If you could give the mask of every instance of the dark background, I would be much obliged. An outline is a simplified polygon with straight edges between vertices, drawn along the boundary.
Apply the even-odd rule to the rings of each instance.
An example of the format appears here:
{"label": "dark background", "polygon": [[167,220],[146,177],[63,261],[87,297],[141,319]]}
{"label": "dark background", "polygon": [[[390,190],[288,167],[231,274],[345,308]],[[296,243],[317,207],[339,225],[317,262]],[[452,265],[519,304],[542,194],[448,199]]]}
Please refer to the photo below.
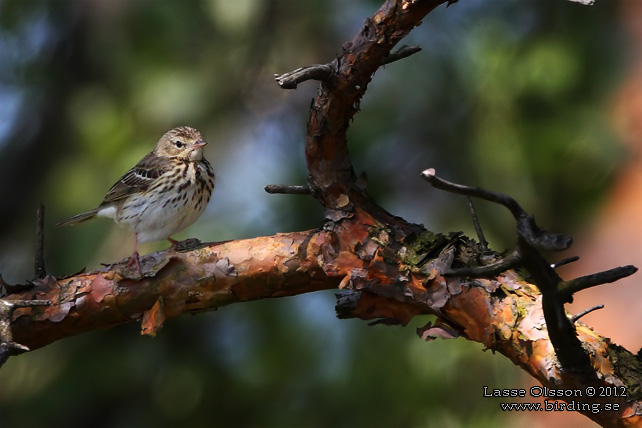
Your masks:
{"label": "dark background", "polygon": [[[54,228],[55,222],[96,206],[116,179],[143,156],[166,130],[181,125],[196,126],[210,143],[205,150],[218,175],[212,202],[199,222],[174,238],[197,237],[205,242],[316,228],[322,223],[323,210],[312,198],[265,194],[262,186],[273,183],[302,184],[306,178],[303,144],[308,107],[317,85],[309,81],[294,91],[280,90],[272,76],[309,64],[328,62],[378,8],[380,1],[275,0],[251,1],[0,0],[0,272],[8,283],[23,282],[33,276],[33,242],[36,205],[46,205],[46,260],[49,273],[59,276],[129,256],[133,248],[133,235],[103,219],[72,228]],[[8,427],[65,426],[119,427],[156,426],[362,427],[535,426],[534,415],[502,415],[495,400],[482,397],[482,387],[518,388],[527,376],[507,360],[463,339],[425,343],[414,332],[430,318],[415,319],[408,327],[369,327],[363,321],[335,319],[333,292],[320,292],[293,298],[238,304],[210,313],[169,321],[157,338],[141,337],[136,323],[61,341],[9,361],[0,372],[0,425]],[[464,199],[434,190],[419,178],[420,171],[432,166],[445,178],[512,194],[547,229],[582,236],[597,216],[619,171],[631,156],[613,128],[612,102],[631,56],[621,14],[625,1],[600,0],[591,8],[564,1],[465,0],[434,12],[403,43],[421,45],[423,52],[377,71],[348,135],[354,168],[368,173],[369,191],[387,210],[435,231],[474,233]],[[481,203],[477,204],[490,246],[499,250],[512,246],[513,224],[505,210]],[[141,254],[166,248],[167,242],[142,245]]]}

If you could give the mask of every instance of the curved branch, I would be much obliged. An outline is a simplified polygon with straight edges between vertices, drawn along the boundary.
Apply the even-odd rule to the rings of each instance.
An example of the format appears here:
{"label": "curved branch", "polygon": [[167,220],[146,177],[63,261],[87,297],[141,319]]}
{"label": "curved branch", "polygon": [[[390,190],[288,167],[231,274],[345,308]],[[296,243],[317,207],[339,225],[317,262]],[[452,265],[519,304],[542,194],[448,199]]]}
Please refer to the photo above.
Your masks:
{"label": "curved branch", "polygon": [[433,233],[385,212],[367,193],[355,175],[347,150],[346,132],[373,75],[389,56],[393,47],[434,8],[448,0],[389,0],[369,19],[351,42],[345,44],[341,54],[332,63],[333,74],[324,79],[310,109],[305,151],[310,178],[309,190],[325,206],[327,221],[323,229],[205,245],[187,252],[164,251],[142,258],[143,278],[128,279],[122,264],[58,280],[48,277],[36,282],[35,289],[11,294],[6,300],[51,299],[52,306],[15,309],[12,320],[14,340],[33,349],[63,337],[140,319],[144,334],[155,334],[165,321],[186,312],[208,311],[234,302],[293,295],[328,288],[342,288],[359,292],[340,315],[382,320],[386,323],[407,323],[415,314],[436,314],[451,336],[460,335],[501,353],[551,389],[624,388],[626,395],[584,397],[585,405],[612,405],[612,411],[593,412],[594,407],[579,411],[602,425],[629,426],[642,423],[642,364],[636,357],[578,322],[576,335],[588,353],[595,377],[565,372],[556,359],[543,316],[541,292],[516,272],[509,270],[490,278],[469,278],[446,275],[450,272],[474,266],[483,253],[473,241],[456,234],[445,236]]}
{"label": "curved branch", "polygon": [[210,244],[188,252],[163,251],[140,258],[144,274],[143,278],[127,278],[126,263],[116,264],[100,270],[57,280],[50,276],[35,284],[33,289],[10,295],[5,301],[14,302],[37,299],[52,301],[51,306],[18,308],[13,311],[13,337],[15,341],[33,350],[60,339],[93,330],[107,328],[124,323],[141,320],[143,333],[154,334],[162,327],[162,320],[173,318],[182,314],[211,310],[235,302],[294,295],[338,286],[339,280],[324,274],[319,264],[325,256],[318,251],[320,241],[328,239],[324,231],[313,230],[272,236]]}
{"label": "curved branch", "polygon": [[296,89],[299,83],[310,80],[326,81],[330,79],[333,73],[332,67],[328,64],[316,64],[299,68],[291,72],[286,73],[282,75],[275,75],[276,82],[284,89]]}
{"label": "curved branch", "polygon": [[572,279],[561,283],[559,287],[559,291],[560,297],[564,302],[568,302],[572,301],[572,296],[579,291],[587,289],[595,286],[614,282],[626,277],[632,275],[638,271],[637,267],[630,265],[613,268],[608,270]]}
{"label": "curved branch", "polygon": [[308,125],[305,150],[308,169],[312,181],[321,190],[317,196],[328,211],[329,217],[334,219],[342,217],[353,211],[355,204],[367,204],[371,214],[389,220],[390,216],[377,206],[366,203],[362,189],[357,184],[357,179],[348,154],[346,133],[350,123],[359,108],[359,104],[373,75],[386,61],[390,57],[393,47],[421,22],[424,16],[447,0],[392,1],[388,0],[382,6],[372,17],[367,19],[364,25],[352,41],[344,44],[341,54],[330,64],[335,71],[331,77],[323,81],[312,104]]}

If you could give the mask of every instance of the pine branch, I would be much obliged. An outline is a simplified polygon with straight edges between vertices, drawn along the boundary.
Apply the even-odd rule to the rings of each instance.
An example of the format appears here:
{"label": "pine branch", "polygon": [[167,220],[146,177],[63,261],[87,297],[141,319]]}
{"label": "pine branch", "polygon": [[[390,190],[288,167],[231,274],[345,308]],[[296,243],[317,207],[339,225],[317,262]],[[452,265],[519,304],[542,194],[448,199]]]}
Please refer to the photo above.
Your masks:
{"label": "pine branch", "polygon": [[[8,315],[15,342],[33,349],[63,338],[126,322],[141,321],[143,334],[157,334],[164,322],[182,314],[210,310],[236,302],[300,294],[323,289],[342,288],[350,297],[341,297],[340,317],[357,317],[383,323],[404,325],[417,314],[435,314],[440,322],[425,329],[422,335],[461,336],[481,343],[493,351],[501,353],[550,389],[575,389],[624,387],[628,395],[585,397],[585,404],[618,406],[613,411],[596,413],[585,409],[580,412],[604,426],[633,426],[642,422],[642,365],[632,353],[614,344],[579,322],[575,324],[576,335],[586,352],[593,373],[569,373],[558,363],[543,314],[542,292],[517,272],[503,266],[483,277],[449,275],[457,269],[472,269],[487,252],[473,241],[458,234],[439,235],[386,212],[366,193],[363,182],[357,178],[348,154],[346,132],[373,75],[389,58],[394,47],[435,7],[452,1],[441,0],[388,1],[367,21],[352,41],[345,44],[340,55],[331,62],[311,107],[305,147],[309,176],[308,189],[325,209],[326,221],[322,229],[197,246],[182,252],[164,251],[142,258],[143,278],[131,278],[121,262],[101,270],[58,279],[49,276],[34,282],[33,288],[10,293],[3,301],[51,300],[50,306],[18,308]],[[540,241],[541,236],[528,236],[529,242],[545,247],[566,245],[566,240]]]}

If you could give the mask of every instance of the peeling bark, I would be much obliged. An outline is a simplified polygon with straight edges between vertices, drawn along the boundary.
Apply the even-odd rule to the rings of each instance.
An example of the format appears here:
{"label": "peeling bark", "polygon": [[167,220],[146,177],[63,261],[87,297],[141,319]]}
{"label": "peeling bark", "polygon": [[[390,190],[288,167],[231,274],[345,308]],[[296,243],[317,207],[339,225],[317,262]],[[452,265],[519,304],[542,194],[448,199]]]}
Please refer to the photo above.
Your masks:
{"label": "peeling bark", "polygon": [[53,302],[50,306],[19,308],[13,311],[12,322],[14,340],[34,350],[64,337],[142,319],[142,333],[154,335],[162,326],[163,322],[182,314],[212,310],[231,303],[274,297],[280,297],[336,287],[339,281],[324,275],[316,257],[309,258],[305,255],[324,232],[309,231],[207,245],[188,252],[165,251],[142,257],[141,264],[144,274],[143,278],[131,278],[125,262],[96,271],[57,280],[49,276],[35,283],[33,289],[9,295],[8,301],[31,300],[36,297]]}
{"label": "peeling bark", "polygon": [[203,245],[189,251],[155,253],[140,259],[144,277],[133,279],[123,263],[57,280],[49,276],[35,282],[32,289],[11,293],[4,301],[51,300],[51,306],[16,308],[11,316],[14,341],[34,349],[65,337],[140,319],[143,334],[156,334],[164,322],[182,314],[210,310],[235,302],[295,295],[323,289],[344,289],[347,294],[339,296],[338,315],[405,325],[417,314],[435,314],[440,321],[418,332],[423,336],[460,336],[482,343],[488,349],[502,354],[551,389],[575,389],[624,387],[627,395],[584,397],[583,403],[619,406],[616,411],[595,413],[584,409],[584,415],[605,426],[640,426],[642,422],[642,360],[579,322],[575,323],[577,334],[595,372],[591,375],[563,372],[548,337],[539,289],[513,269],[491,277],[448,277],[449,269],[477,267],[485,254],[475,242],[459,234],[438,235],[384,211],[366,192],[363,182],[356,177],[348,153],[346,132],[372,76],[385,61],[394,46],[432,10],[446,0],[388,1],[368,20],[352,41],[345,44],[340,55],[331,64],[332,73],[322,73],[323,80],[311,107],[305,150],[310,179],[308,189],[326,210],[326,222],[321,229]]}

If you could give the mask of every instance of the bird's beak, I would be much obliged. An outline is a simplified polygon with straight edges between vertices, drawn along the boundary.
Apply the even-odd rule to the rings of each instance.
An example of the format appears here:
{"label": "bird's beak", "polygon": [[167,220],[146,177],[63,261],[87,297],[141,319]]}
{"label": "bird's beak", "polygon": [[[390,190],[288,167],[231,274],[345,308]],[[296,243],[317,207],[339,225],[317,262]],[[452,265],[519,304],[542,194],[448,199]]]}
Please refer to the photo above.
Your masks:
{"label": "bird's beak", "polygon": [[199,149],[203,147],[208,143],[202,140],[199,140],[195,142],[193,146],[193,150],[195,150]]}

